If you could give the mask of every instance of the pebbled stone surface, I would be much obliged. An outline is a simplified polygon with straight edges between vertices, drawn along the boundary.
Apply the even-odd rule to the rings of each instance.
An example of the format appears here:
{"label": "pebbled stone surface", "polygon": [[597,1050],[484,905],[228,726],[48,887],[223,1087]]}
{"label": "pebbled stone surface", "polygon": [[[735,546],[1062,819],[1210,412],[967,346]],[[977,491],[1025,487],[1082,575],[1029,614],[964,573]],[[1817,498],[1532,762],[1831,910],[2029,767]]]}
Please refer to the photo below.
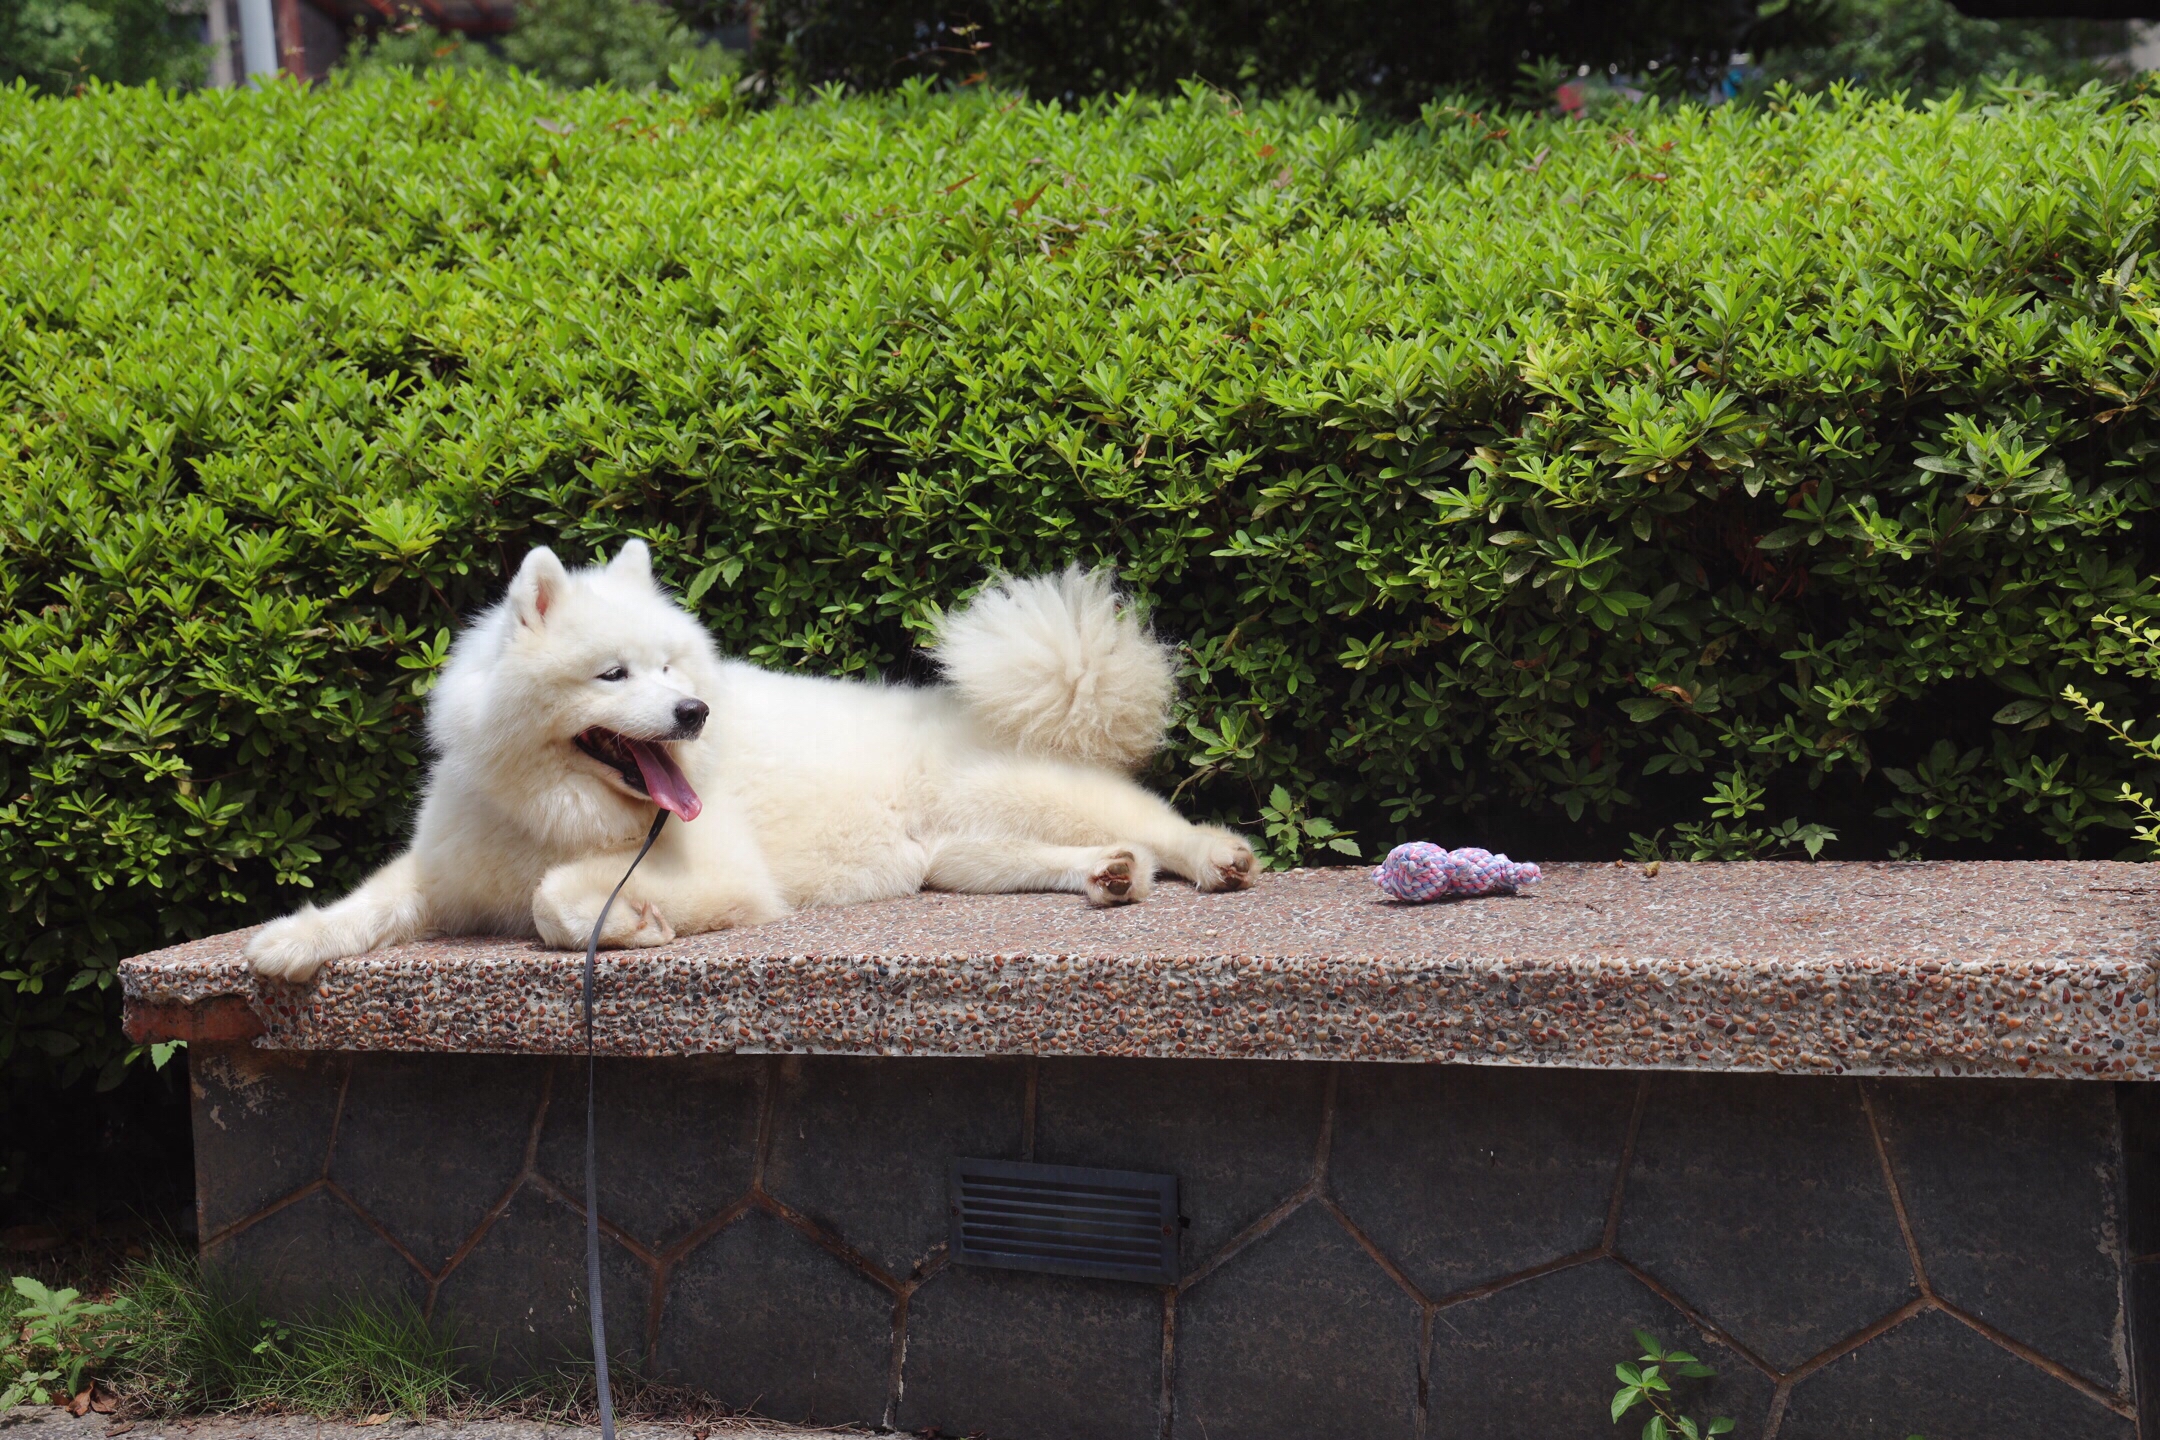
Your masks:
{"label": "pebbled stone surface", "polygon": [[[1363,868],[1269,874],[1250,892],[1207,896],[1167,883],[1143,904],[1099,912],[1066,895],[920,896],[830,910],[601,959],[596,1040],[606,1054],[651,1056],[725,1052],[1439,1060],[1518,1065],[1909,1075],[2008,1075],[2122,1079],[2160,1076],[2154,959],[2160,924],[2149,867],[2108,862],[1790,863],[1554,867],[1528,894],[1407,907],[1382,900]],[[332,964],[307,988],[255,980],[241,958],[244,930],[137,957],[121,969],[136,1032],[155,1039],[158,1013],[230,995],[244,995],[266,1024],[265,1048],[574,1053],[581,957],[513,939],[430,940]]]}

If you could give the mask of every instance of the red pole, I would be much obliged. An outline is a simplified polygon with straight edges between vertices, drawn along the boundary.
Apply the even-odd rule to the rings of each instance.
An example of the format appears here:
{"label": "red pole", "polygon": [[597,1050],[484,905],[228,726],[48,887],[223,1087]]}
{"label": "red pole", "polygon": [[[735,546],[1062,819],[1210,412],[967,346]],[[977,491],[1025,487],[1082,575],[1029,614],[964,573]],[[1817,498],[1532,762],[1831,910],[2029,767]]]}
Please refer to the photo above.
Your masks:
{"label": "red pole", "polygon": [[275,27],[278,41],[280,68],[286,74],[302,80],[312,80],[302,28],[300,0],[274,0]]}

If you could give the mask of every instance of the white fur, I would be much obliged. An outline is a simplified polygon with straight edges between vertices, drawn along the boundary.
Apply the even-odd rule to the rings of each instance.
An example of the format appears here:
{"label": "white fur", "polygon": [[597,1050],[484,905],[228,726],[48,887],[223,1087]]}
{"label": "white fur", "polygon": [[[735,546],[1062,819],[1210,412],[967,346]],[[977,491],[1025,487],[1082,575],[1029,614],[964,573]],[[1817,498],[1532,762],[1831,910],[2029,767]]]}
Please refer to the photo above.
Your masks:
{"label": "white fur", "polygon": [[1071,567],[1057,577],[1000,581],[943,624],[935,652],[946,678],[992,742],[1022,752],[1133,771],[1160,747],[1174,692],[1169,656],[1124,608],[1105,574]]}
{"label": "white fur", "polygon": [[682,699],[703,699],[712,713],[697,738],[668,745],[704,802],[695,822],[671,821],[609,915],[604,946],[657,946],[681,935],[763,922],[805,906],[848,904],[935,888],[976,894],[1040,889],[1083,893],[1096,905],[1141,900],[1161,868],[1212,891],[1251,883],[1251,847],[1226,829],[1194,826],[1125,775],[1160,744],[1170,698],[1169,660],[1102,577],[1080,573],[999,582],[944,624],[936,652],[951,684],[918,689],[783,674],[720,658],[704,629],[654,585],[646,546],[633,540],[606,567],[570,572],[545,548],[528,554],[505,597],[456,641],[432,701],[427,727],[437,753],[411,847],[342,900],[267,924],[247,946],[257,973],[303,982],[327,960],[434,933],[523,933],[560,948],[580,948],[651,821],[653,806],[570,742],[592,725],[655,740],[669,732]]}

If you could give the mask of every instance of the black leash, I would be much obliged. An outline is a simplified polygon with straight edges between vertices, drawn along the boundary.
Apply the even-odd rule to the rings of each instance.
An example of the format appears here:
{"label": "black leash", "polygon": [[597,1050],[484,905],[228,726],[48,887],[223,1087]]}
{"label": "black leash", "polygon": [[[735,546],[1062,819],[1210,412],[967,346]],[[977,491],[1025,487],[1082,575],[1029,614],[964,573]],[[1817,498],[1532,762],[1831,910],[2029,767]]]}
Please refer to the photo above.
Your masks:
{"label": "black leash", "polygon": [[595,1134],[596,1061],[593,1034],[595,963],[598,942],[609,911],[637,866],[654,845],[670,812],[659,808],[640,850],[600,911],[588,942],[583,973],[583,1014],[585,1047],[588,1061],[585,1149],[586,1261],[591,1333],[596,1373],[602,1440],[616,1440],[602,1296],[598,1221]]}

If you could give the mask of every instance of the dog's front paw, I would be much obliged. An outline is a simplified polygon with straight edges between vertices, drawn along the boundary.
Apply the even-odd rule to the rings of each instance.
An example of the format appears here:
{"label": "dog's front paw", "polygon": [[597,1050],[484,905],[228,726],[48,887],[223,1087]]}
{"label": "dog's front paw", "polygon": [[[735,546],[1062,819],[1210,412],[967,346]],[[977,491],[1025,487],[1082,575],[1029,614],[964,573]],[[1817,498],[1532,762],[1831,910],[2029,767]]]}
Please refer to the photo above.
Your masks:
{"label": "dog's front paw", "polygon": [[301,984],[311,979],[326,961],[337,957],[339,950],[323,912],[311,905],[264,926],[249,940],[244,952],[255,975]]}
{"label": "dog's front paw", "polygon": [[610,930],[615,930],[614,920],[627,908],[634,923],[624,934],[603,934],[603,944],[623,948],[649,948],[666,944],[676,938],[676,932],[654,901],[640,900],[618,908],[610,917]]}
{"label": "dog's front paw", "polygon": [[1096,859],[1084,884],[1089,905],[1103,907],[1133,903],[1145,898],[1150,891],[1155,867],[1153,856],[1139,847],[1121,846],[1105,850]]}
{"label": "dog's front paw", "polygon": [[[550,877],[535,892],[533,914],[536,928],[543,942],[556,949],[583,950],[592,934],[595,920],[607,895],[580,895],[573,879]],[[676,933],[654,901],[623,895],[609,910],[599,938],[600,949],[649,948],[673,941]]]}
{"label": "dog's front paw", "polygon": [[1245,839],[1227,830],[1207,826],[1203,831],[1192,874],[1196,888],[1202,891],[1222,891],[1244,889],[1254,885],[1257,867],[1252,847]]}

